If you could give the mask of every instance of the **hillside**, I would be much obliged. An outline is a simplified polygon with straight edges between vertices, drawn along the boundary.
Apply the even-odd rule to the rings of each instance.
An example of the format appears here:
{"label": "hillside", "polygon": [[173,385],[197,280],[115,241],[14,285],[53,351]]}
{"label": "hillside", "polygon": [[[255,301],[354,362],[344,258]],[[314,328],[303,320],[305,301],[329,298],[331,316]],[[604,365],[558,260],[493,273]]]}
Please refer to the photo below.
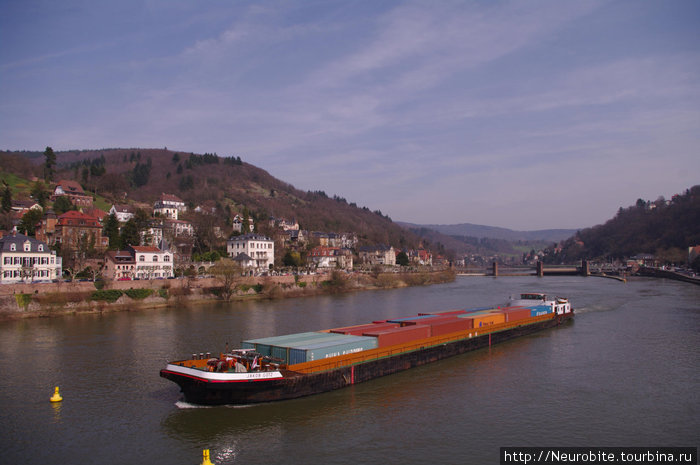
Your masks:
{"label": "hillside", "polygon": [[573,238],[566,241],[561,252],[552,255],[551,260],[558,262],[574,262],[583,258],[619,259],[640,254],[655,254],[658,258],[671,262],[682,263],[686,261],[688,247],[700,245],[700,185],[696,185],[681,195],[676,195],[669,201],[660,198],[653,202],[639,199],[634,206],[620,208],[616,216],[604,224],[582,230]]}
{"label": "hillside", "polygon": [[[338,232],[356,232],[361,244],[385,243],[400,247],[415,247],[418,243],[416,237],[393,222],[387,217],[366,207],[359,207],[337,196],[330,197],[324,192],[304,192],[272,176],[267,172],[236,157],[220,157],[215,154],[194,154],[161,149],[106,149],[56,152],[57,169],[53,180],[72,179],[79,181],[86,191],[105,198],[107,202],[128,203],[149,207],[164,192],[178,195],[191,207],[208,203],[229,215],[248,210],[264,233],[268,217],[296,219],[304,230]],[[30,152],[0,152],[3,171],[19,175],[28,179],[32,176],[43,177],[44,153]]]}
{"label": "hillside", "polygon": [[467,223],[443,225],[437,224],[416,225],[416,224],[397,222],[402,226],[410,229],[423,228],[433,230],[448,236],[465,236],[480,239],[481,238],[503,240],[513,242],[522,241],[557,242],[568,238],[574,235],[578,231],[574,229],[552,229],[529,231],[520,231],[497,227]]}

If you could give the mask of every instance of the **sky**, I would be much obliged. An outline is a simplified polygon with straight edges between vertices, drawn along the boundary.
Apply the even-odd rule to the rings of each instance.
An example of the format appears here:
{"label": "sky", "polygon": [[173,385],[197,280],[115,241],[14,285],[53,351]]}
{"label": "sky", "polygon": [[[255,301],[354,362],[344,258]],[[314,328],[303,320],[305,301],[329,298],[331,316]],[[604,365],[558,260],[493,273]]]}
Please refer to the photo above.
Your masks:
{"label": "sky", "polygon": [[0,0],[0,150],[157,148],[240,157],[295,187],[339,196],[400,221],[424,224],[474,223],[523,230],[588,227],[608,221],[621,207],[676,194],[700,182],[700,2],[693,0],[568,1],[564,0],[490,1],[344,1],[108,0]]}

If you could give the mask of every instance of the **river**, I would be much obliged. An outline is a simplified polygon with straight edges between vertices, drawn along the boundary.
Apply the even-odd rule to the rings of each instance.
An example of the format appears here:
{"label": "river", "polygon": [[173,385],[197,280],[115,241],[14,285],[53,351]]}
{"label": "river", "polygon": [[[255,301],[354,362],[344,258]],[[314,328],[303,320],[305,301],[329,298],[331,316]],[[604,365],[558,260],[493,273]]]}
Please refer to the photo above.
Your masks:
{"label": "river", "polygon": [[[643,277],[626,283],[593,277],[458,277],[456,282],[440,285],[275,301],[224,304],[5,322],[0,323],[0,462],[28,464],[200,464],[203,449],[210,449],[214,464],[477,464],[498,463],[500,446],[699,446],[700,436],[700,286]],[[573,323],[422,367],[325,394],[295,400],[244,407],[197,407],[183,402],[177,386],[157,375],[168,359],[187,358],[192,352],[218,352],[245,339],[343,326],[418,313],[503,303],[510,294],[534,290],[569,297],[578,315]],[[60,386],[63,403],[49,403],[54,386]]]}

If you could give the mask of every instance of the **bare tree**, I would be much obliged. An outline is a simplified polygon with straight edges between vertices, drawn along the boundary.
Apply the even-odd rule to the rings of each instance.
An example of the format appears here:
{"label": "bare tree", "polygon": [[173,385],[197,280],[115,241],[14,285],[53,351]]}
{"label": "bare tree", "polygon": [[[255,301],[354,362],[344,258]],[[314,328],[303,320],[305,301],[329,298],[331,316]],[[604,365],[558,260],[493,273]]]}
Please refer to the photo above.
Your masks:
{"label": "bare tree", "polygon": [[226,258],[220,260],[210,268],[210,272],[216,279],[217,283],[221,285],[221,296],[224,300],[229,301],[235,292],[236,284],[241,274],[241,267],[236,262],[231,259]]}

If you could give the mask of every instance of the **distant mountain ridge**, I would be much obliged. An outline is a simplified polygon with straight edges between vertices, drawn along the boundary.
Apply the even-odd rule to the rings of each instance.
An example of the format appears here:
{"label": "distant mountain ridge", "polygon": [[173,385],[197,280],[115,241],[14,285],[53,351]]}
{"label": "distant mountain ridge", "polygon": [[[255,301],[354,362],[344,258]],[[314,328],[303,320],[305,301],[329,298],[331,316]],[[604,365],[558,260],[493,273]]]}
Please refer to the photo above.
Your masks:
{"label": "distant mountain ridge", "polygon": [[578,230],[574,229],[550,229],[530,231],[519,231],[506,228],[497,227],[467,223],[443,225],[437,224],[415,224],[403,222],[395,222],[403,227],[410,229],[430,229],[449,236],[463,236],[479,238],[499,239],[510,241],[533,241],[556,242],[564,240],[569,238],[576,234]]}

